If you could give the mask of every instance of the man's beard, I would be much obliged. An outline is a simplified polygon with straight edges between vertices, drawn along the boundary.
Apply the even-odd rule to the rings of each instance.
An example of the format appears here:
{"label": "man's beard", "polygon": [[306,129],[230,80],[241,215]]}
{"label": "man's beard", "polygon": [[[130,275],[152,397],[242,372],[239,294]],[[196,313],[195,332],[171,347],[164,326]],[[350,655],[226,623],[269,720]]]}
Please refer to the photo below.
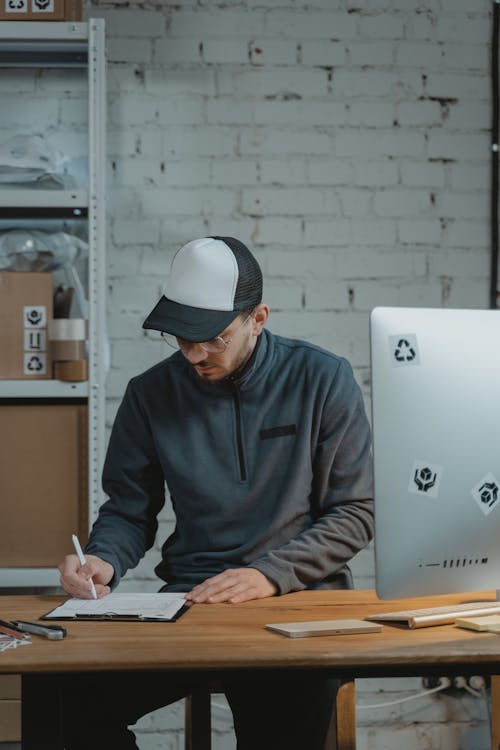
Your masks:
{"label": "man's beard", "polygon": [[[203,367],[214,367],[218,366],[212,363],[211,364],[209,360],[205,360],[192,366],[195,371],[195,374],[205,383],[210,384],[214,384],[218,383],[227,378],[227,375],[223,375],[218,377],[211,377],[207,374],[206,376],[203,372]],[[196,369],[201,367],[201,372]]]}

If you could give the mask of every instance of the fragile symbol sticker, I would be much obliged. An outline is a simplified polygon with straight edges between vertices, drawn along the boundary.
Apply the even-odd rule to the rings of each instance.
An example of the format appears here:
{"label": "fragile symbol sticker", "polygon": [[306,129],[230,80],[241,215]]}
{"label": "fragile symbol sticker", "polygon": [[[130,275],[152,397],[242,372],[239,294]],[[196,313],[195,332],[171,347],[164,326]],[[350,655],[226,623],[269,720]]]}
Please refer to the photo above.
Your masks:
{"label": "fragile symbol sticker", "polygon": [[27,328],[45,328],[47,325],[47,315],[45,306],[24,306],[24,326]]}
{"label": "fragile symbol sticker", "polygon": [[32,13],[54,13],[54,0],[32,0]]}
{"label": "fragile symbol sticker", "polygon": [[423,460],[416,460],[413,465],[408,486],[408,491],[415,494],[424,495],[430,498],[437,498],[439,495],[439,488],[443,471],[442,467]]}
{"label": "fragile symbol sticker", "polygon": [[392,361],[395,366],[414,366],[420,364],[418,345],[416,334],[401,334],[389,337],[389,345]]}
{"label": "fragile symbol sticker", "polygon": [[492,473],[489,472],[479,481],[471,491],[472,496],[476,501],[481,510],[486,516],[489,515],[496,506],[500,499],[500,484]]}

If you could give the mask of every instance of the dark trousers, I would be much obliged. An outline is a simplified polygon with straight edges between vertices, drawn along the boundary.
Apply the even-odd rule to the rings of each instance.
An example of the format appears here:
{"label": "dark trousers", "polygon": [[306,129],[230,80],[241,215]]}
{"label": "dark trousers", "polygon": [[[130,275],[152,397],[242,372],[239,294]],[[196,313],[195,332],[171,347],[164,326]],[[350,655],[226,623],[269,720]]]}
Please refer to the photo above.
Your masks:
{"label": "dark trousers", "polygon": [[[238,750],[322,750],[334,709],[339,681],[308,673],[263,672],[258,675],[241,672],[237,676],[222,679],[224,690],[232,711]],[[136,723],[141,716],[180,699],[204,683],[199,680],[178,679],[155,673],[113,673],[65,677],[62,693],[63,723],[62,731],[66,750],[137,750],[134,732],[127,728]]]}

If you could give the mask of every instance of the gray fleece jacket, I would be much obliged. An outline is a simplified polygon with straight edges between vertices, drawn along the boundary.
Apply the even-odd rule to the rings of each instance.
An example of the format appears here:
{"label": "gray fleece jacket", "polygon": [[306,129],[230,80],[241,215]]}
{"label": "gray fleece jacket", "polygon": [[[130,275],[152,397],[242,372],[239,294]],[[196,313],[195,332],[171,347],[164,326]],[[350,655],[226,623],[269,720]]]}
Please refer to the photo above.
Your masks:
{"label": "gray fleece jacket", "polygon": [[176,519],[175,530],[162,546],[162,559],[154,571],[173,589],[185,590],[230,567],[250,566],[257,569],[277,585],[280,594],[307,588],[348,588],[353,582],[347,563],[373,536],[372,468],[370,431],[360,390],[348,361],[309,343],[277,336],[264,329],[248,364],[241,373],[217,384],[202,381],[180,351],[130,381],[114,422],[103,473],[103,487],[109,498],[102,506],[85,550],[110,562],[115,568],[114,588],[127,569],[134,567],[153,544],[158,527],[157,516],[165,501],[165,481],[169,491]]}

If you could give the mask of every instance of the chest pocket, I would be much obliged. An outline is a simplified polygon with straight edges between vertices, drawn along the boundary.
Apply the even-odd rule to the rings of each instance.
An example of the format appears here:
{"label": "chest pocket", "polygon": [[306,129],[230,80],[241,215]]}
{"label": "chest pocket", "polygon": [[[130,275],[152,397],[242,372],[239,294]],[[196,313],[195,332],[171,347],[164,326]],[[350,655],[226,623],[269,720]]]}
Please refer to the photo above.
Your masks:
{"label": "chest pocket", "polygon": [[295,424],[290,424],[286,425],[277,426],[270,428],[260,430],[260,439],[263,440],[286,436],[290,435],[294,435],[298,432]]}

